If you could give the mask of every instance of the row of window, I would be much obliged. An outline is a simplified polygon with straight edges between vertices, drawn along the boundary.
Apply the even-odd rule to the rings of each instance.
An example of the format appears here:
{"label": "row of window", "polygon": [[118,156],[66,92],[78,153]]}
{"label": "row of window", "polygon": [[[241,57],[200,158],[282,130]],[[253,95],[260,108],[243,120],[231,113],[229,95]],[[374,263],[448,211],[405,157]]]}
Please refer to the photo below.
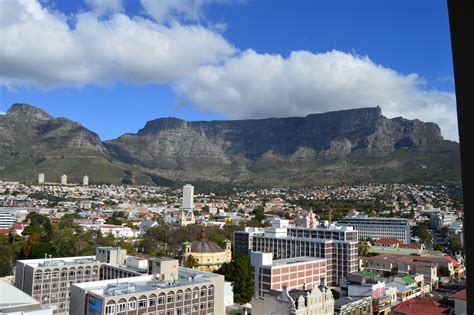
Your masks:
{"label": "row of window", "polygon": [[[133,311],[138,309],[142,309],[146,308],[146,300],[139,300],[138,305],[136,301],[119,303],[117,304],[107,305],[105,309],[105,315],[113,315],[117,313],[120,313],[128,311]],[[176,315],[182,315],[191,314],[191,312],[196,312],[206,310],[206,303],[201,303],[199,304],[187,305],[183,307],[174,308],[166,311],[161,311],[157,314]],[[210,310],[213,308],[213,301],[208,301],[207,304],[207,309]],[[155,304],[149,305],[150,307],[155,306]],[[152,312],[154,313],[149,314],[156,314],[156,312]],[[212,312],[210,313],[207,314],[212,314]]]}
{"label": "row of window", "polygon": [[98,269],[87,269],[85,270],[76,270],[60,271],[62,272],[57,271],[50,273],[52,272],[36,272],[34,278],[35,280],[48,279],[54,278],[65,277],[70,276],[68,277],[87,275],[97,275],[98,273]]}
{"label": "row of window", "polygon": [[91,280],[85,279],[87,280],[77,280],[66,282],[68,281],[49,283],[40,284],[36,284],[33,286],[33,290],[35,291],[39,291],[42,289],[43,291],[51,289],[57,289],[58,287],[63,288],[67,288],[71,286],[72,284],[86,282],[95,281],[91,279]]}

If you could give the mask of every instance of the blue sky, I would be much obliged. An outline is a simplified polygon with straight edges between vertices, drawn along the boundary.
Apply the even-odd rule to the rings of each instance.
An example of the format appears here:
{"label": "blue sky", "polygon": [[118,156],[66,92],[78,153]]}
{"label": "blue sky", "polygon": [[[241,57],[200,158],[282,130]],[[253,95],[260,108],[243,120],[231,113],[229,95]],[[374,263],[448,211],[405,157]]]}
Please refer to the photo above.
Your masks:
{"label": "blue sky", "polygon": [[[81,123],[107,140],[128,132],[136,132],[149,120],[160,117],[173,116],[189,120],[230,119],[299,116],[331,110],[380,105],[387,117],[401,116],[437,122],[446,138],[457,140],[457,128],[448,17],[445,1],[412,0],[362,1],[323,0],[317,1],[256,1],[207,0],[141,1],[98,0],[76,1],[44,1],[28,0],[21,4],[13,0],[4,0],[0,5],[6,14],[0,14],[0,37],[8,39],[0,43],[6,49],[0,50],[0,112],[5,112],[12,103],[21,102],[39,106],[54,116],[66,117]],[[14,36],[30,30],[31,36]]]}

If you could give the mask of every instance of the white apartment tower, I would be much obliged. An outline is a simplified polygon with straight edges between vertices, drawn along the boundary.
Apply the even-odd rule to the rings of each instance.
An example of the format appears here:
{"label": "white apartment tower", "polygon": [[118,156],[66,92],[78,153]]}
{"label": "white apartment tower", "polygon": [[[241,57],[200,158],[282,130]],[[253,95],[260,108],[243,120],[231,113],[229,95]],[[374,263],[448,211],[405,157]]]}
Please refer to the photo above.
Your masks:
{"label": "white apartment tower", "polygon": [[61,185],[67,185],[67,177],[66,175],[62,175],[61,178]]}
{"label": "white apartment tower", "polygon": [[45,180],[45,175],[44,173],[40,173],[38,176],[38,184],[44,184]]}
{"label": "white apartment tower", "polygon": [[194,187],[190,184],[185,184],[187,185],[183,186],[183,199],[182,208],[185,209],[193,210],[194,206],[193,200],[194,192]]}
{"label": "white apartment tower", "polygon": [[87,186],[89,183],[89,178],[86,174],[83,178],[83,186]]}

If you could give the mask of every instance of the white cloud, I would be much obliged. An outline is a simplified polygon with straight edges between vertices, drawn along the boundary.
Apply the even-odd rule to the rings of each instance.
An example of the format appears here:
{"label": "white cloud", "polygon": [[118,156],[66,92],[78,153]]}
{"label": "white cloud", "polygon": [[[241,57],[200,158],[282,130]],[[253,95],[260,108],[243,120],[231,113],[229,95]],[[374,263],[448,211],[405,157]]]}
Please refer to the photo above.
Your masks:
{"label": "white cloud", "polygon": [[124,10],[123,1],[121,0],[86,0],[86,3],[90,5],[94,12],[95,12],[99,15],[103,15],[105,14],[123,12]]}
{"label": "white cloud", "polygon": [[196,21],[204,19],[203,6],[213,3],[223,3],[231,1],[229,0],[158,0],[160,1],[152,0],[141,0],[142,5],[147,13],[157,21],[162,22],[171,22],[177,20],[181,20]]}
{"label": "white cloud", "polygon": [[162,83],[181,78],[195,71],[200,65],[218,62],[235,52],[235,48],[219,34],[199,25],[184,25],[177,23],[167,26],[141,17],[132,17],[119,13],[112,14],[106,19],[100,19],[95,12],[86,12],[75,15],[73,28],[68,25],[66,17],[43,6],[36,0],[1,0],[0,5],[0,35],[2,48],[0,52],[0,84],[11,86],[29,84],[50,87],[61,85],[107,84],[114,80],[124,80],[141,83],[155,82]]}
{"label": "white cloud", "polygon": [[175,87],[181,102],[189,102],[197,108],[202,110],[220,113],[231,119],[299,116],[343,109],[380,106],[385,116],[390,117],[401,116],[411,119],[417,118],[422,120],[439,123],[444,137],[458,141],[458,136],[454,93],[424,89],[424,80],[415,74],[403,75],[395,71],[376,64],[367,57],[336,51],[324,53],[313,53],[305,51],[294,51],[287,59],[279,55],[260,54],[248,49],[241,54],[228,59],[221,65],[204,65],[190,77],[177,83]]}

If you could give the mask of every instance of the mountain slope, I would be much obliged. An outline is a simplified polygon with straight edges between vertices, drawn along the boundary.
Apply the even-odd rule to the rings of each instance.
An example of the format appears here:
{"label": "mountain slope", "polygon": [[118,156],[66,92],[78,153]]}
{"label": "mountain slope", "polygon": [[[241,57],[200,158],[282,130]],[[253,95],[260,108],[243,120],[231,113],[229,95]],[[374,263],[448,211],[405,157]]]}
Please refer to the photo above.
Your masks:
{"label": "mountain slope", "polygon": [[200,121],[188,122],[175,118],[162,118],[150,121],[135,134],[125,134],[114,140],[101,142],[98,136],[79,124],[63,118],[56,119],[39,109],[28,105],[14,104],[5,116],[0,116],[0,177],[16,179],[33,179],[40,170],[55,177],[65,173],[78,177],[87,172],[92,181],[119,183],[123,181],[138,183],[160,183],[169,179],[175,181],[207,181],[251,185],[275,186],[367,182],[397,182],[434,183],[460,181],[459,144],[443,139],[437,124],[399,118],[389,119],[383,116],[379,107],[349,110],[310,115],[303,117],[224,121]]}

